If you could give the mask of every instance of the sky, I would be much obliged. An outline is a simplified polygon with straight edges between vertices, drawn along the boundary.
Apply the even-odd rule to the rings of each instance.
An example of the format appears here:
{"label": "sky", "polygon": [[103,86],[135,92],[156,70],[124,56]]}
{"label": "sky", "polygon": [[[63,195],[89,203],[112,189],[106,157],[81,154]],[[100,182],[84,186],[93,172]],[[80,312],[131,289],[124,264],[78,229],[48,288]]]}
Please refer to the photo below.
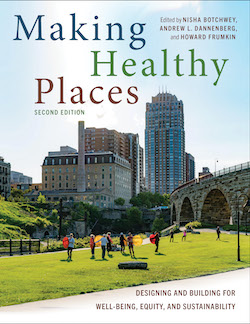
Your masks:
{"label": "sky", "polygon": [[[86,127],[104,127],[122,132],[139,133],[140,145],[144,148],[145,111],[146,103],[163,89],[177,96],[184,104],[186,151],[195,157],[196,175],[204,165],[212,171],[249,161],[249,1],[243,1],[168,1],[111,2],[103,1],[82,2],[66,1],[43,2],[35,1],[1,1],[0,6],[0,38],[1,42],[0,61],[0,153],[11,165],[11,169],[32,177],[34,182],[41,182],[41,167],[44,157],[51,151],[59,150],[60,146],[67,145],[77,148],[77,120],[85,120]],[[236,40],[171,40],[171,35],[176,33],[160,31],[160,25],[177,26],[177,23],[160,23],[161,17],[173,18],[194,17],[236,17]],[[38,15],[43,15],[43,35],[46,41],[36,41],[33,34],[28,41],[21,30],[23,41],[15,41],[17,26],[17,19],[14,15],[21,15],[28,29],[32,27]],[[118,51],[115,55],[115,72],[117,76],[107,76],[108,68],[100,65],[100,77],[93,75],[93,55],[92,51],[100,51],[100,60],[108,60],[110,51]],[[35,109],[84,109],[84,116],[34,116]],[[195,49],[195,58],[201,58],[205,61],[207,77],[190,77],[190,49]],[[131,37],[131,25],[135,23],[145,23],[142,35],[146,42],[141,50],[130,49]],[[34,104],[37,100],[37,78],[46,78],[52,80],[54,87],[52,92],[44,96],[45,104]],[[121,23],[123,30],[123,41],[107,41],[107,23]],[[75,12],[77,23],[87,23],[81,28],[87,40],[70,41],[72,16]],[[63,30],[64,41],[54,41],[50,40],[51,24],[61,23]],[[122,88],[121,103],[114,105],[108,101],[108,91],[115,86]],[[78,86],[83,89],[84,104],[73,105],[70,100],[72,94],[71,89]],[[98,86],[105,88],[98,97],[105,100],[97,106],[89,101],[89,91]],[[137,86],[139,101],[133,105],[126,104],[127,90],[130,86]],[[142,76],[143,61],[149,58],[153,60],[156,76]],[[136,72],[132,77],[125,76],[122,71],[122,63],[128,59],[133,59],[136,63],[136,67],[130,69]],[[217,77],[217,72],[211,59],[217,59],[220,67],[223,59],[228,59],[225,65],[217,85],[213,85]],[[167,49],[168,57],[168,77],[162,77],[162,49]],[[67,104],[59,104],[59,78],[64,76],[64,98]],[[184,60],[181,64],[182,77],[176,76],[174,60],[178,54]],[[99,22],[99,41],[92,41],[94,32],[93,24]],[[197,63],[197,74],[199,74],[199,63]],[[193,29],[196,24],[189,24]]]}

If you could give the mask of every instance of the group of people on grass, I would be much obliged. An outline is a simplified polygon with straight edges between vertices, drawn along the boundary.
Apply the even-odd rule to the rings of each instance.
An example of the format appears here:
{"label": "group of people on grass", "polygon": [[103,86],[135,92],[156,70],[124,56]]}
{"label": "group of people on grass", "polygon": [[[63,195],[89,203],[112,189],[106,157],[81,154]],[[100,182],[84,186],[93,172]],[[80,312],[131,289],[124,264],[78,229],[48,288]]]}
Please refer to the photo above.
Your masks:
{"label": "group of people on grass", "polygon": [[[99,240],[95,241],[95,235],[93,234],[90,235],[90,246],[91,250],[92,258],[95,258],[95,247],[98,242],[101,242],[102,255],[102,259],[106,258],[105,257],[106,251],[107,249],[108,256],[112,248],[112,244],[113,242],[111,238],[111,231],[106,234],[104,233],[102,237]],[[125,246],[128,245],[130,254],[134,259],[135,255],[134,252],[133,235],[129,231],[127,238],[121,231],[120,235],[119,240],[120,238],[121,253],[124,254],[125,252]],[[74,247],[75,240],[73,236],[73,233],[70,234],[68,249],[68,259],[71,260],[72,258],[72,251]],[[155,252],[158,252],[160,237],[160,236],[159,232],[154,232],[154,243],[156,246]],[[172,229],[170,232],[170,242],[174,242],[174,232]],[[186,241],[187,233],[187,232],[186,228],[183,232],[182,241]],[[218,225],[216,231],[217,235],[217,239],[216,240],[220,239],[220,228]]]}
{"label": "group of people on grass", "polygon": [[[92,256],[92,258],[94,258],[95,252],[95,247],[98,242],[101,242],[102,255],[102,259],[106,258],[105,257],[106,250],[107,248],[108,256],[112,248],[112,244],[113,242],[111,238],[111,231],[106,234],[104,232],[103,237],[96,241],[95,240],[95,235],[93,234],[90,235],[90,245]],[[133,235],[130,233],[128,233],[128,237],[126,238],[124,234],[121,231],[120,235],[120,239],[121,253],[125,253],[125,245],[127,244],[129,248],[129,250],[131,257],[135,257],[134,253],[133,242]]]}

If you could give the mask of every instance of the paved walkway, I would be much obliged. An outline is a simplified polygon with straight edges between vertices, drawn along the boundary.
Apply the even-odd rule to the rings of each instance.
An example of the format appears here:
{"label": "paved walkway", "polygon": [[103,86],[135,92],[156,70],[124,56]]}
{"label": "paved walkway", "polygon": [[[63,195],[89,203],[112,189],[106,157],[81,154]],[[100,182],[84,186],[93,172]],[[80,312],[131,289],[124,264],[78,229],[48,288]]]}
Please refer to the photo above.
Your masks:
{"label": "paved walkway", "polygon": [[147,285],[81,295],[42,301],[28,303],[0,308],[0,323],[114,323],[250,323],[249,306],[249,283],[250,273],[249,268],[229,272],[195,278],[158,283]]}

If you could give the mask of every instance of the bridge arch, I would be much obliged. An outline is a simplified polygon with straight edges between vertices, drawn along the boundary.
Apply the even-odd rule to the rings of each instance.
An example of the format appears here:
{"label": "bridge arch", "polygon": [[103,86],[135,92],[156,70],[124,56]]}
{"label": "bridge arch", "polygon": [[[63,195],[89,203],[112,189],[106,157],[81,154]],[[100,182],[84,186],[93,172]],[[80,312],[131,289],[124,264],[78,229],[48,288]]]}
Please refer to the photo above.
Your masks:
{"label": "bridge arch", "polygon": [[190,199],[186,196],[183,200],[181,207],[180,216],[180,225],[186,224],[186,223],[194,221],[194,213]]}
{"label": "bridge arch", "polygon": [[222,226],[230,223],[230,219],[232,215],[232,212],[225,192],[219,188],[213,188],[207,193],[203,202],[201,213],[201,222],[211,224],[218,225]]}

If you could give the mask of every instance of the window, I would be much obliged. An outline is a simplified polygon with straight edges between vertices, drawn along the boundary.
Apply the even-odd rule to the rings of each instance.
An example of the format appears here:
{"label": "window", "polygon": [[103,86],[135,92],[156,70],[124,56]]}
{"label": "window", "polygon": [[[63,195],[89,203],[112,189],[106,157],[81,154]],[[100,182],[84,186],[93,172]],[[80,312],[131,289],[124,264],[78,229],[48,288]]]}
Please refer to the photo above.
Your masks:
{"label": "window", "polygon": [[68,188],[68,183],[66,183],[66,188]]}
{"label": "window", "polygon": [[45,185],[45,188],[47,188],[47,182]]}
{"label": "window", "polygon": [[59,177],[59,182],[61,179],[61,174]]}
{"label": "window", "polygon": [[66,180],[69,180],[69,176],[67,174],[66,176]]}
{"label": "window", "polygon": [[69,171],[69,169],[67,167],[66,170],[67,174]]}
{"label": "window", "polygon": [[109,159],[109,163],[112,163],[112,157],[110,155]]}
{"label": "window", "polygon": [[73,164],[76,164],[76,158],[73,158]]}
{"label": "window", "polygon": [[77,179],[76,178],[76,175],[73,175],[73,180]]}
{"label": "window", "polygon": [[52,176],[52,181],[54,181],[54,176]]}
{"label": "window", "polygon": [[61,183],[59,183],[59,188],[61,188]]}
{"label": "window", "polygon": [[59,159],[59,165],[61,165],[61,159]]}
{"label": "window", "polygon": [[45,176],[45,181],[47,181],[47,176]]}
{"label": "window", "polygon": [[104,179],[104,174],[102,174],[102,179]]}
{"label": "window", "polygon": [[48,162],[46,158],[45,161],[45,165],[48,165]]}
{"label": "window", "polygon": [[54,188],[54,183],[52,183],[52,188]]}
{"label": "window", "polygon": [[52,168],[52,173],[54,173],[54,168]]}
{"label": "window", "polygon": [[61,168],[59,168],[59,173],[61,173]]}
{"label": "window", "polygon": [[67,157],[66,159],[66,163],[68,166],[69,161]]}
{"label": "window", "polygon": [[55,163],[55,160],[53,158],[52,160],[52,165],[56,164]]}
{"label": "window", "polygon": [[96,164],[97,162],[97,158],[96,156],[94,161],[95,161]]}
{"label": "window", "polygon": [[45,171],[46,175],[48,171],[46,167]]}
{"label": "window", "polygon": [[90,164],[90,158],[87,158],[87,164]]}

